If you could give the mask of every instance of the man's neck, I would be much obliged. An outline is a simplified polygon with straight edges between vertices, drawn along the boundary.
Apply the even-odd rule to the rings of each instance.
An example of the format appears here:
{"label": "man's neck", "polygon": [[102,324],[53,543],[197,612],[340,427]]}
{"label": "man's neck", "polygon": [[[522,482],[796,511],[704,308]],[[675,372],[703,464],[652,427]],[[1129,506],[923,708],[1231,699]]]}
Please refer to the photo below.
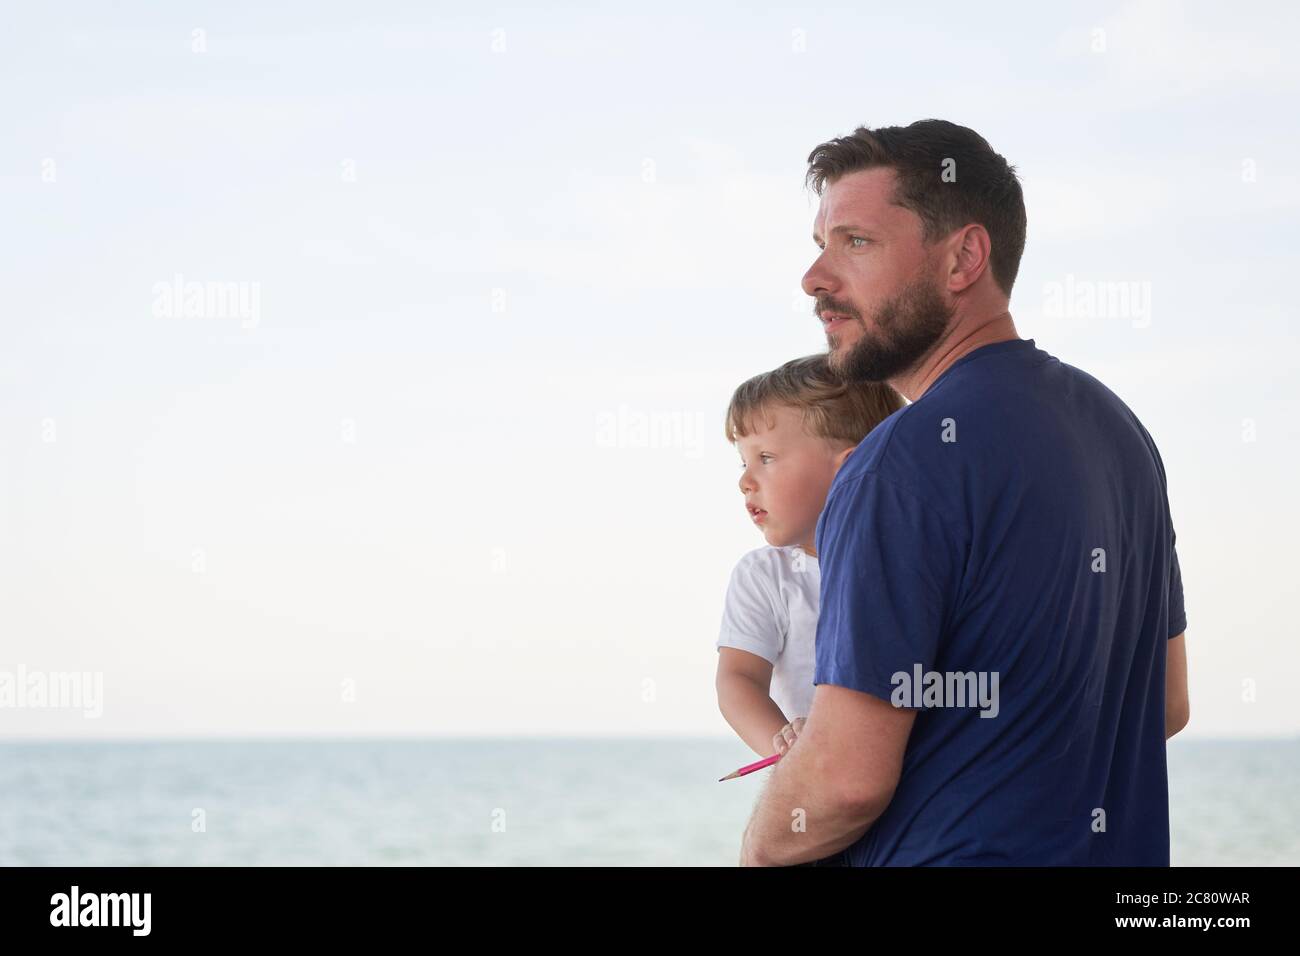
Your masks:
{"label": "man's neck", "polygon": [[959,320],[916,366],[899,376],[889,380],[889,384],[910,401],[915,402],[952,365],[970,352],[989,344],[1018,339],[1019,335],[1009,311],[1005,311],[978,321]]}

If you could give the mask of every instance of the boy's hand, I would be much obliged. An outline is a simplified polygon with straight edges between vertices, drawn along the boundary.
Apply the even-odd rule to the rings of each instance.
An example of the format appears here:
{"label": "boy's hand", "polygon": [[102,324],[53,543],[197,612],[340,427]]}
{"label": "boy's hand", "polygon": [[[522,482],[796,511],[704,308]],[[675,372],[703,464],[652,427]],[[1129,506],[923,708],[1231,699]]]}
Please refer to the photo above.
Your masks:
{"label": "boy's hand", "polygon": [[773,745],[777,753],[784,756],[796,740],[807,718],[798,717],[783,727],[773,738]]}

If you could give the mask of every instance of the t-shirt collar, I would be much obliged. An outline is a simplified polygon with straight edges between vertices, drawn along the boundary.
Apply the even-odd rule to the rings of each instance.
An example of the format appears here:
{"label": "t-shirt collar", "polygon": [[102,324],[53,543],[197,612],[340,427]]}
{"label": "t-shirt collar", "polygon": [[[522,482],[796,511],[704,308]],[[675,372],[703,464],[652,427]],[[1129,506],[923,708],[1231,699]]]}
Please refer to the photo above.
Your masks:
{"label": "t-shirt collar", "polygon": [[1028,352],[1036,349],[1035,339],[1021,339],[1017,338],[988,344],[980,347],[964,355],[946,369],[927,389],[927,393],[932,390],[954,370],[975,359],[1004,352],[1017,351],[1023,351]]}

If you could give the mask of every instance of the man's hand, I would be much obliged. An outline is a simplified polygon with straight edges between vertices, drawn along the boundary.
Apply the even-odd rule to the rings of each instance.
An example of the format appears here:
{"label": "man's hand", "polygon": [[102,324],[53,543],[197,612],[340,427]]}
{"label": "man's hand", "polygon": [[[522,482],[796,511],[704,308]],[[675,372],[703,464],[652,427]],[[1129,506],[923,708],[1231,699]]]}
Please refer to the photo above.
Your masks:
{"label": "man's hand", "polygon": [[773,738],[773,745],[779,755],[784,756],[794,744],[806,721],[805,717],[798,717],[784,726]]}

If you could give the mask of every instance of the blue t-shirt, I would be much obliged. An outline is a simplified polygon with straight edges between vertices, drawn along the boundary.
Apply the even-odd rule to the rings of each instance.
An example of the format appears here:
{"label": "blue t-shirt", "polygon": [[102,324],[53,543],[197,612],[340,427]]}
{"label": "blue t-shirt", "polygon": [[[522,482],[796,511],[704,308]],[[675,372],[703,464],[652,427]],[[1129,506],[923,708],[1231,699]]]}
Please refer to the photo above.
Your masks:
{"label": "blue t-shirt", "polygon": [[868,832],[846,851],[850,865],[1169,865],[1169,834],[1165,731],[1166,641],[1185,630],[1182,587],[1162,461],[1148,433],[1122,400],[1094,378],[1037,348],[1032,338],[982,346],[959,359],[915,402],[894,413],[865,438],[836,474],[814,538],[822,573],[813,679],[919,707],[893,800]]}

